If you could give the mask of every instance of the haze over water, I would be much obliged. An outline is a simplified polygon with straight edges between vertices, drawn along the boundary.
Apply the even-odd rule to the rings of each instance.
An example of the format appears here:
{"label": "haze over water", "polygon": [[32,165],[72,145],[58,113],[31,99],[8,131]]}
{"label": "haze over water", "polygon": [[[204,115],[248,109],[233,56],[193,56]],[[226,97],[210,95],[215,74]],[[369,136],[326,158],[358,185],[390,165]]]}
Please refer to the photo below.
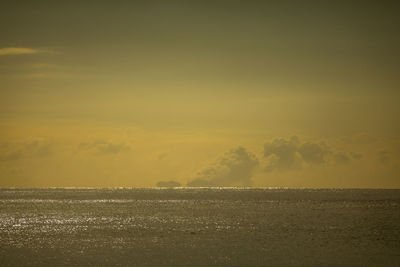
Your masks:
{"label": "haze over water", "polygon": [[71,265],[94,266],[305,266],[398,266],[400,262],[400,190],[332,189],[201,188],[161,189],[52,189],[0,189],[0,266],[61,266]]}
{"label": "haze over water", "polygon": [[21,0],[3,2],[0,15],[0,187],[153,187],[159,182],[175,181],[185,186],[236,186],[314,188],[400,188],[400,49],[400,6],[396,1],[384,0],[358,1],[280,0],[217,0],[213,1],[195,0],[112,1]]}

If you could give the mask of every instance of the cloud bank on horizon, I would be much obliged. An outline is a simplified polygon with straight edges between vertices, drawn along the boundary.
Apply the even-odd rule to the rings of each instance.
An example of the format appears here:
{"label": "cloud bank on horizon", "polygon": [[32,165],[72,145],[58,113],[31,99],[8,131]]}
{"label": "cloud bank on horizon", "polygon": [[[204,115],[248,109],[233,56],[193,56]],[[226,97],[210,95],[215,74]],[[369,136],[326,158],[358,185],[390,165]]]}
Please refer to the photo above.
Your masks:
{"label": "cloud bank on horizon", "polygon": [[[153,141],[146,142],[148,134],[133,139],[117,138],[100,138],[71,141],[43,138],[0,143],[0,186],[141,186],[177,187],[181,186],[198,187],[266,186],[341,187],[373,187],[384,182],[386,187],[395,187],[400,159],[400,143],[396,142],[362,138],[322,140],[293,136],[289,138],[283,137],[272,139],[258,148],[253,146],[251,150],[242,146],[228,150],[215,160],[196,172],[199,165],[209,161],[214,153],[208,152],[196,160],[189,158],[193,155],[183,150],[179,151],[174,140],[172,145],[158,144],[152,145]],[[197,151],[208,151],[200,141]],[[159,157],[167,153],[168,157]],[[138,142],[132,141],[139,138]]]}
{"label": "cloud bank on horizon", "polygon": [[[185,184],[189,187],[230,187],[235,186],[246,187],[254,185],[254,173],[259,177],[260,173],[264,173],[264,179],[268,180],[268,176],[275,176],[280,177],[281,173],[289,173],[295,178],[298,174],[311,175],[318,173],[319,178],[323,180],[324,172],[331,172],[336,169],[348,170],[348,174],[354,175],[351,169],[355,167],[360,168],[364,163],[359,163],[366,157],[362,152],[347,151],[345,152],[328,145],[323,141],[303,141],[297,136],[293,136],[289,138],[280,137],[265,143],[262,154],[258,156],[250,152],[245,147],[238,147],[230,150],[224,154],[210,166],[204,168]],[[390,160],[389,153],[385,150],[381,150],[376,153],[376,158],[370,156],[370,164],[383,167]],[[160,181],[156,185],[162,187],[168,187],[181,186],[180,182],[174,181],[166,182]],[[351,141],[343,139],[346,142],[356,144],[360,141],[356,138]],[[374,143],[377,141],[371,138],[370,142]],[[282,178],[281,182],[285,182]]]}
{"label": "cloud bank on horizon", "polygon": [[193,187],[210,187],[233,186],[252,186],[252,176],[255,169],[258,165],[258,161],[255,156],[242,147],[238,147],[227,152],[214,164],[204,169],[197,174],[194,179],[188,182],[186,186]]}

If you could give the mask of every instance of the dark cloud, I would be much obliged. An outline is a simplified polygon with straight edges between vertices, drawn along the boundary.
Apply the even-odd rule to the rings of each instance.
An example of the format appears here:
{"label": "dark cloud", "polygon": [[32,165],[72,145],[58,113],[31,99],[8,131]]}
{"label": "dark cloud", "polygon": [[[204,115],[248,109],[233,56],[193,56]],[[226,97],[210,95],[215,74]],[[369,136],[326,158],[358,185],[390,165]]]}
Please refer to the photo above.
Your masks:
{"label": "dark cloud", "polygon": [[363,156],[361,153],[357,152],[351,152],[351,157],[356,160],[360,160]]}
{"label": "dark cloud", "polygon": [[53,146],[49,143],[42,141],[29,141],[31,142],[8,143],[3,143],[0,147],[0,161],[13,161],[25,158],[38,158],[45,157],[53,153]]}
{"label": "dark cloud", "polygon": [[78,150],[86,150],[91,151],[97,154],[116,154],[130,150],[130,147],[124,143],[114,143],[104,140],[97,140],[93,142],[84,142],[79,144],[78,146]]}
{"label": "dark cloud", "polygon": [[304,160],[309,163],[317,164],[321,164],[325,162],[324,157],[329,151],[327,146],[323,143],[318,144],[314,143],[309,143],[309,142],[301,145],[298,150]]}
{"label": "dark cloud", "polygon": [[89,142],[83,142],[78,145],[78,149],[87,150],[94,148],[100,145],[103,145],[109,143],[105,140],[95,140],[97,141]]}
{"label": "dark cloud", "polygon": [[340,152],[334,155],[334,157],[335,163],[340,164],[346,164],[350,162],[351,160],[351,158],[343,152]]}
{"label": "dark cloud", "polygon": [[269,162],[265,169],[266,171],[279,170],[289,170],[298,169],[302,167],[302,162],[306,162],[310,164],[321,164],[325,162],[325,156],[331,152],[329,148],[324,142],[318,143],[307,142],[302,144],[297,136],[294,136],[289,139],[281,138],[275,139],[273,142],[264,144],[264,157],[268,159]]}
{"label": "dark cloud", "polygon": [[293,137],[289,139],[279,138],[270,143],[266,143],[264,146],[264,157],[270,157],[270,163],[265,170],[269,170],[280,169],[278,170],[286,169],[284,170],[298,168],[299,166],[298,148],[299,140],[297,136],[293,136]]}
{"label": "dark cloud", "polygon": [[0,161],[12,161],[17,160],[21,158],[22,158],[23,154],[21,150],[17,150],[19,151],[14,151],[0,154]]}
{"label": "dark cloud", "polygon": [[251,186],[252,182],[252,177],[254,169],[258,166],[258,161],[254,155],[246,151],[246,149],[242,147],[238,147],[238,148],[231,150],[223,155],[215,165],[209,167],[198,173],[194,179],[186,184],[191,187],[207,187],[230,186]]}
{"label": "dark cloud", "polygon": [[36,141],[25,144],[24,150],[29,151],[35,156],[38,157],[44,157],[49,155],[52,154],[52,147],[50,144],[42,142]]}
{"label": "dark cloud", "polygon": [[117,154],[121,152],[126,151],[130,149],[129,146],[128,146],[123,143],[117,144],[109,143],[107,144],[101,145],[98,147],[98,151],[105,154]]}
{"label": "dark cloud", "polygon": [[158,182],[157,182],[156,186],[159,187],[180,187],[181,185],[182,184],[176,181],[160,181]]}

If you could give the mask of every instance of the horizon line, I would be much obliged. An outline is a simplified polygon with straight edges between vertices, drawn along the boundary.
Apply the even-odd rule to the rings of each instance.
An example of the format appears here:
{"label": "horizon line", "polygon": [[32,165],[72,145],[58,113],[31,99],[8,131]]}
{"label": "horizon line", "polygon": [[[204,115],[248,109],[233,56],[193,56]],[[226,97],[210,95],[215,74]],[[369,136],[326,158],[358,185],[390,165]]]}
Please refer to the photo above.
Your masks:
{"label": "horizon line", "polygon": [[400,188],[386,188],[378,187],[374,188],[368,187],[256,187],[226,186],[204,187],[189,187],[185,186],[173,187],[131,187],[127,186],[93,187],[94,186],[87,187],[83,187],[79,186],[75,187],[68,186],[64,187],[60,186],[61,187],[57,187],[52,186],[48,187],[1,187],[0,185],[0,190],[9,189],[19,189],[23,190],[32,189],[65,189],[69,190],[78,189],[122,189],[120,190],[127,189],[151,189],[160,190],[173,189],[177,190],[192,189],[214,189],[227,190],[231,189],[249,190],[253,189],[284,190],[400,190]]}

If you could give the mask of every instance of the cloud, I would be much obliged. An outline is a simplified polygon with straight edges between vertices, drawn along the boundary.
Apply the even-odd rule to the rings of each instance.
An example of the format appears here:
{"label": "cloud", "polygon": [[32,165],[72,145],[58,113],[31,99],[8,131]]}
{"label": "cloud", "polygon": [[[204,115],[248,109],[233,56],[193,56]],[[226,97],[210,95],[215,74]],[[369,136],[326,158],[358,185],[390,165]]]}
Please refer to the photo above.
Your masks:
{"label": "cloud", "polygon": [[353,136],[349,136],[343,137],[340,139],[345,143],[350,144],[354,144],[363,145],[376,143],[378,140],[376,137],[369,135],[365,133],[361,133]]}
{"label": "cloud", "polygon": [[351,157],[356,160],[360,160],[363,156],[361,153],[357,152],[351,152]]}
{"label": "cloud", "polygon": [[97,141],[89,142],[84,142],[79,144],[78,146],[78,150],[82,150],[91,151],[97,154],[116,154],[130,150],[130,147],[124,143],[115,143],[109,142],[105,140],[95,140]]}
{"label": "cloud", "polygon": [[20,160],[18,159],[22,158],[22,151],[20,150],[16,150],[18,151],[13,151],[8,153],[4,153],[0,154],[0,161],[9,161]]}
{"label": "cloud", "polygon": [[275,139],[273,142],[264,144],[264,157],[270,160],[266,170],[269,171],[276,169],[282,170],[295,169],[299,167],[300,161],[298,153],[298,148],[299,140],[297,136],[294,136],[289,139],[281,138]]}
{"label": "cloud", "polygon": [[283,171],[288,170],[300,169],[304,162],[311,164],[316,164],[316,165],[325,163],[325,156],[330,153],[330,149],[324,142],[316,143],[311,142],[301,143],[297,136],[293,136],[289,139],[283,138],[278,138],[271,142],[264,145],[264,157],[268,159],[268,163],[264,170],[268,171],[277,170]]}
{"label": "cloud", "polygon": [[14,161],[19,160],[25,158],[39,158],[48,156],[53,153],[52,145],[46,142],[42,141],[27,141],[29,142],[9,143],[3,143],[0,147],[0,161]]}
{"label": "cloud", "polygon": [[182,185],[179,182],[175,181],[161,181],[157,182],[156,186],[159,187],[179,187]]}
{"label": "cloud", "polygon": [[334,155],[334,157],[335,163],[340,164],[346,164],[350,162],[351,160],[352,159],[343,152],[340,152]]}
{"label": "cloud", "polygon": [[258,165],[258,161],[254,155],[246,151],[246,149],[241,147],[233,149],[226,153],[218,160],[216,164],[205,169],[198,173],[194,179],[186,184],[191,187],[205,187],[228,186],[251,186],[253,173],[255,169]]}
{"label": "cloud", "polygon": [[30,48],[16,47],[8,47],[6,48],[0,48],[0,56],[13,55],[18,55],[35,54],[49,52],[49,51],[34,49]]}
{"label": "cloud", "polygon": [[98,151],[105,154],[117,154],[121,152],[126,151],[130,149],[129,146],[125,145],[124,143],[116,144],[109,143],[107,144],[101,145],[98,147]]}
{"label": "cloud", "polygon": [[321,164],[325,162],[324,157],[328,152],[329,154],[329,149],[327,145],[323,142],[319,144],[313,143],[308,142],[301,145],[298,150],[304,160],[309,163],[317,164]]}

